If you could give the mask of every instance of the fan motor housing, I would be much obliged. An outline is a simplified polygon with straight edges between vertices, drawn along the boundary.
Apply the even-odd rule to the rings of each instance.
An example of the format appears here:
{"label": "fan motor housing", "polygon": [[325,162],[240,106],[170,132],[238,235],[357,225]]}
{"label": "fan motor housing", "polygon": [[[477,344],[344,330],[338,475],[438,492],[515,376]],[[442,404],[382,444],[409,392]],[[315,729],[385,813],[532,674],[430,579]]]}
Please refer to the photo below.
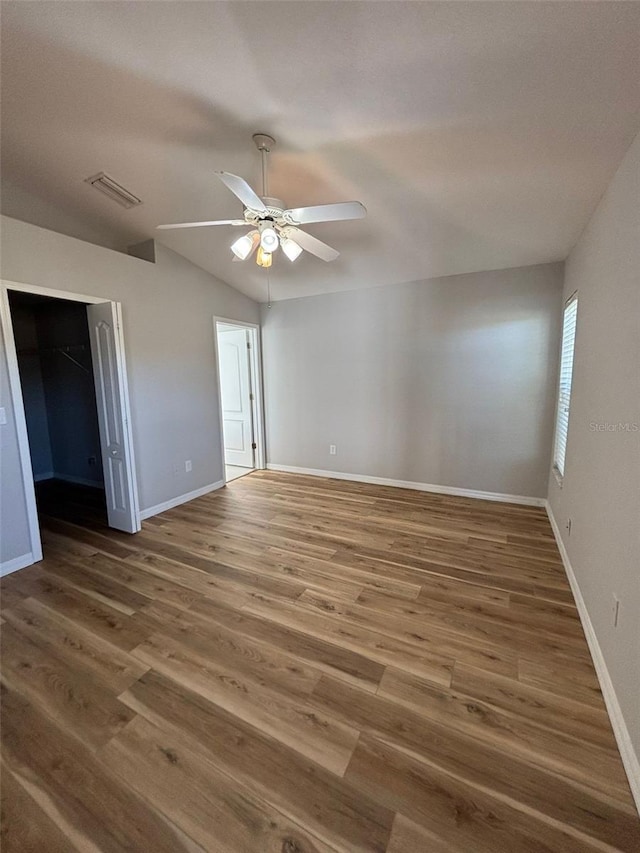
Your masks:
{"label": "fan motor housing", "polygon": [[268,219],[272,220],[276,223],[280,224],[284,223],[283,213],[285,208],[284,203],[281,199],[271,197],[262,197],[263,202],[267,208],[266,213],[256,211],[249,208],[245,209],[245,218],[248,223],[256,223]]}

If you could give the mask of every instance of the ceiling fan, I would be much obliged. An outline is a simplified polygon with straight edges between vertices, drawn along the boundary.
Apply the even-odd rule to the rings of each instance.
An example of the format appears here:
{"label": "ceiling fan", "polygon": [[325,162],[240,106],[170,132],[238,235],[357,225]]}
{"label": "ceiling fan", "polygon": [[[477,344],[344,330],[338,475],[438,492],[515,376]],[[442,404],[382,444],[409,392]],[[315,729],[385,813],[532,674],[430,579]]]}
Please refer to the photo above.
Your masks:
{"label": "ceiling fan", "polygon": [[234,260],[245,261],[257,251],[256,261],[259,266],[267,268],[271,266],[274,252],[281,248],[286,257],[293,262],[305,251],[325,261],[331,261],[338,257],[339,252],[297,226],[314,223],[358,219],[366,217],[366,209],[362,203],[355,201],[290,209],[286,209],[282,200],[268,196],[267,158],[276,141],[270,136],[265,134],[254,134],[253,139],[262,156],[262,197],[258,196],[243,178],[224,171],[214,172],[218,177],[244,205],[244,218],[171,224],[156,226],[163,230],[224,225],[252,228],[231,244]]}

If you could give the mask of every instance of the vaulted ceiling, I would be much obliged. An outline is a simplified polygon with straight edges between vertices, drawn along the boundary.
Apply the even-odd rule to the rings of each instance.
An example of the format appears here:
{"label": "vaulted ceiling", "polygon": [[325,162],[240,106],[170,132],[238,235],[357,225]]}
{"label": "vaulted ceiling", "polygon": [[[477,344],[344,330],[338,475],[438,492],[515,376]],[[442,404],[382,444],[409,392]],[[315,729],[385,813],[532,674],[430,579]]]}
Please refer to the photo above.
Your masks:
{"label": "vaulted ceiling", "polygon": [[[252,262],[233,263],[229,246],[238,231],[225,228],[155,233],[161,222],[239,217],[242,206],[212,174],[220,168],[243,176],[259,189],[259,158],[250,138],[255,131],[271,133],[279,142],[272,157],[271,192],[292,207],[359,198],[369,210],[367,220],[308,226],[308,230],[342,252],[330,265],[306,254],[293,264],[280,255],[271,270],[273,296],[283,298],[565,259],[640,125],[640,3],[416,2],[16,2],[2,2],[2,125],[3,213],[120,249],[152,236],[255,299],[266,298],[266,274]],[[102,170],[144,200],[141,206],[125,211],[83,181]]]}

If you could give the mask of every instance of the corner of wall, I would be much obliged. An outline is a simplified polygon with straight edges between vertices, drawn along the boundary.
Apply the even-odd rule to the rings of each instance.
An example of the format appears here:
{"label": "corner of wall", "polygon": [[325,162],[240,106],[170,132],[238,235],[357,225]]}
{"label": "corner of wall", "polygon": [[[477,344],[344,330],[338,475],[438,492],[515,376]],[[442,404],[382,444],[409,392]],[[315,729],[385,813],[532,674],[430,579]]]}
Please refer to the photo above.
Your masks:
{"label": "corner of wall", "polygon": [[[560,485],[550,469],[547,494],[547,511],[579,613],[632,792],[640,812],[640,733],[637,698],[640,687],[640,671],[635,653],[640,639],[637,614],[640,598],[635,567],[640,556],[636,534],[639,505],[634,463],[638,446],[628,426],[640,420],[635,366],[638,362],[637,309],[640,305],[636,279],[640,260],[640,244],[637,237],[640,226],[640,133],[630,146],[565,263],[565,299],[577,290],[579,300],[565,477]],[[607,602],[614,593],[632,618],[624,618],[614,627],[609,620]],[[571,519],[571,540],[565,530],[566,519]]]}
{"label": "corner of wall", "polygon": [[156,263],[156,241],[153,239],[149,239],[127,247],[127,253],[132,256],[151,263]]}
{"label": "corner of wall", "polygon": [[545,506],[566,573],[577,607],[583,629],[585,634],[614,734],[628,778],[631,791],[637,807],[640,813],[640,759],[636,753],[598,639],[567,551],[549,501],[547,501]]}

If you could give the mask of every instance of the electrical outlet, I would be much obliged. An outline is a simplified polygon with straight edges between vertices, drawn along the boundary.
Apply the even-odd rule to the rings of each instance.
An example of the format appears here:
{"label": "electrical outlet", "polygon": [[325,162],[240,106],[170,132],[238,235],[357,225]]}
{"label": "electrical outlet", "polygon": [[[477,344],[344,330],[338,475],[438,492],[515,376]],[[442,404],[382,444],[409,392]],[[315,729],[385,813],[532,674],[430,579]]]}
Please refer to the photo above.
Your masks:
{"label": "electrical outlet", "polygon": [[95,466],[97,462],[97,460],[96,456],[90,456],[87,461],[88,461],[89,466]]}
{"label": "electrical outlet", "polygon": [[613,627],[618,628],[620,606],[620,602],[615,593],[613,594],[612,613],[612,617]]}
{"label": "electrical outlet", "polygon": [[334,444],[330,444],[329,447],[329,451],[330,455],[336,455],[337,451],[337,446]]}
{"label": "electrical outlet", "polygon": [[192,461],[190,460],[186,460],[185,463],[185,471],[187,472],[191,472],[192,470]]}

